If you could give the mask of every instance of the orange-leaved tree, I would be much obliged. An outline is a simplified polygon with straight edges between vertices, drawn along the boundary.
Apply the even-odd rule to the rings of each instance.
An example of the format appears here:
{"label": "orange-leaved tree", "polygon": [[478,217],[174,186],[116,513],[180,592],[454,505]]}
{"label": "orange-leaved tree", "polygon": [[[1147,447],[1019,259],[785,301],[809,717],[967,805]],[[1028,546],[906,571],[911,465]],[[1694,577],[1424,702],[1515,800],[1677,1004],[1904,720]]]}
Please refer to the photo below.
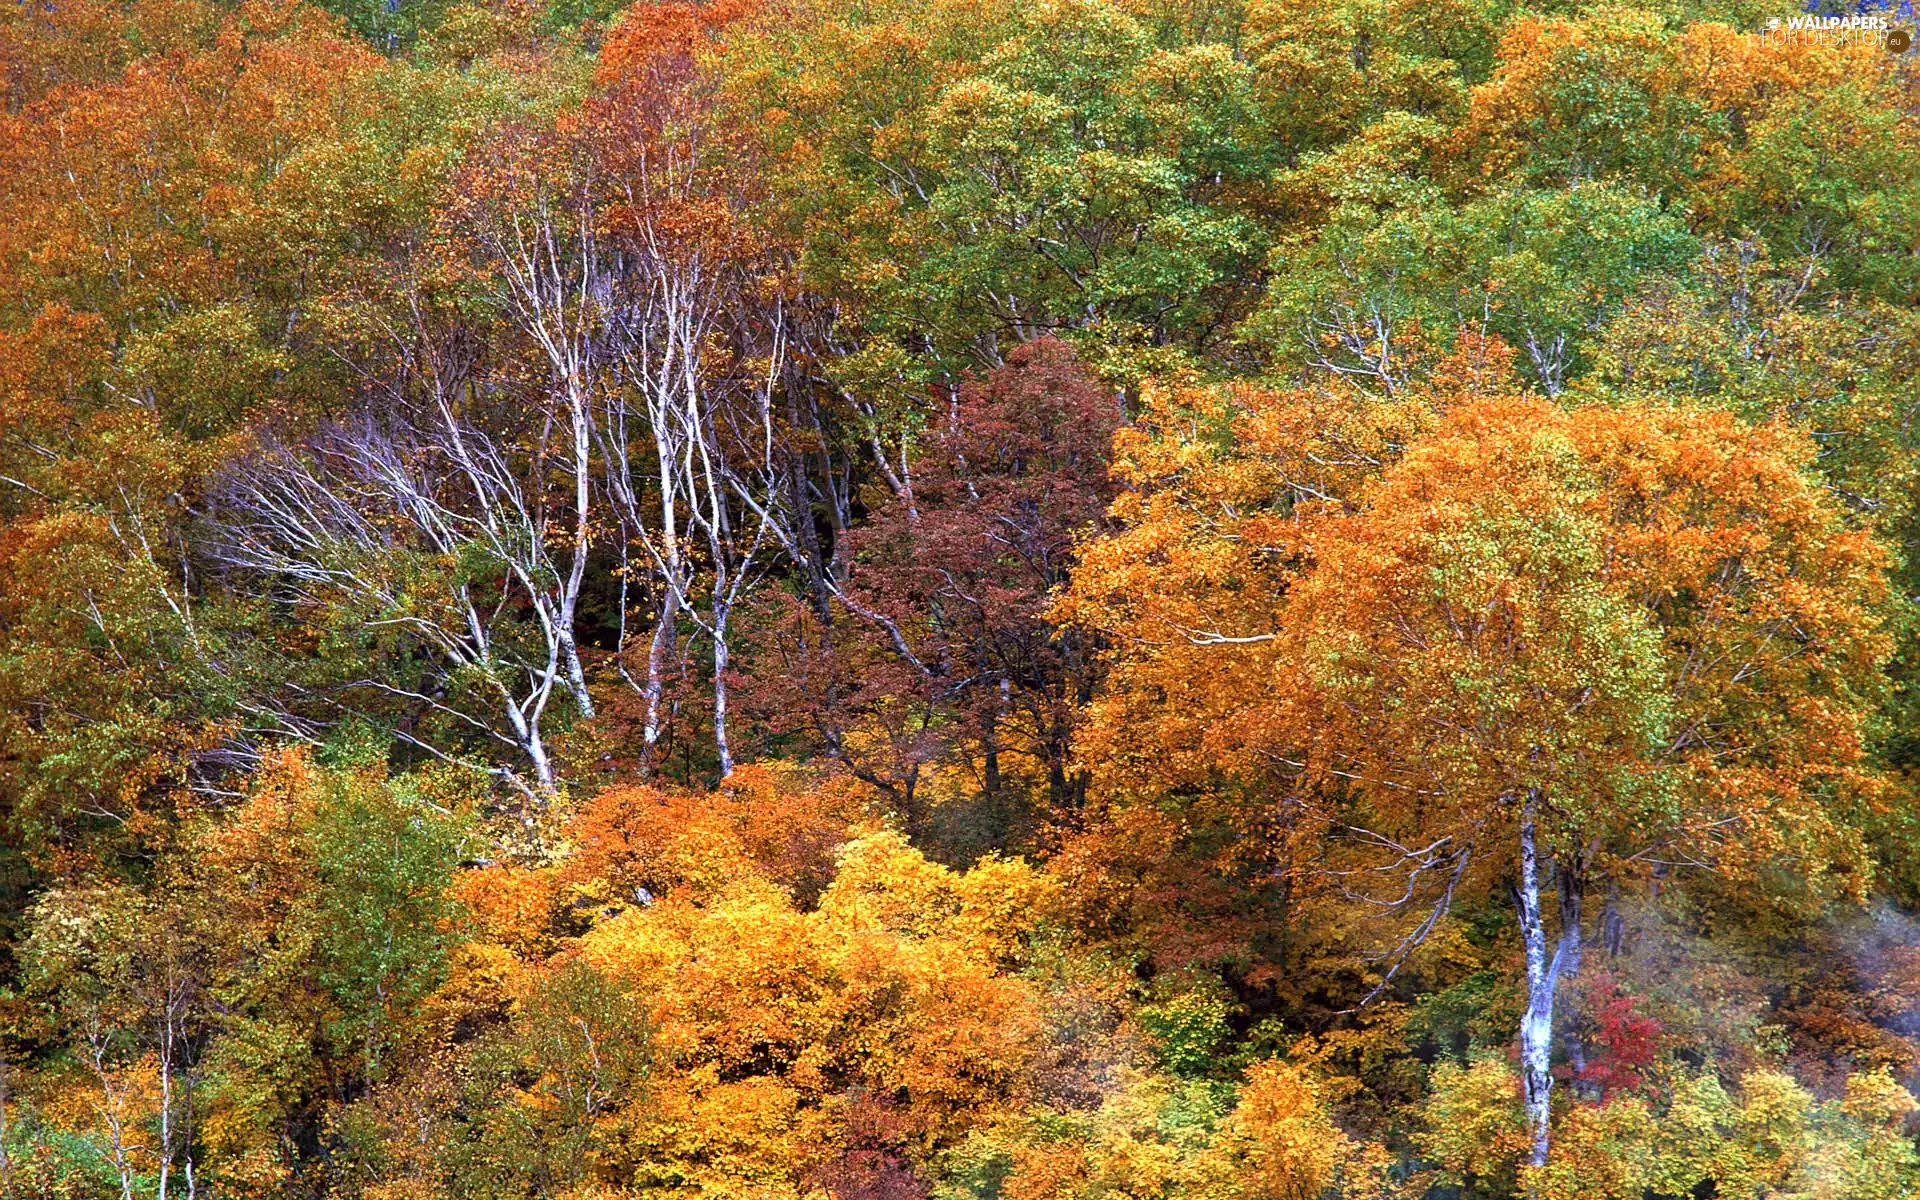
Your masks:
{"label": "orange-leaved tree", "polygon": [[[1157,506],[1168,526],[1139,562],[1117,562],[1134,594],[1179,566],[1193,621],[1110,625],[1130,666],[1115,681],[1152,680],[1159,657],[1219,656],[1220,691],[1243,702],[1217,711],[1232,732],[1198,731],[1216,770],[1255,780],[1296,836],[1293,865],[1389,912],[1424,914],[1390,961],[1381,988],[1464,886],[1511,888],[1525,949],[1527,1000],[1520,1035],[1535,1166],[1547,1161],[1552,1014],[1558,977],[1579,965],[1583,899],[1591,884],[1684,865],[1715,868],[1812,899],[1864,895],[1869,867],[1857,820],[1881,793],[1867,761],[1867,723],[1888,641],[1882,618],[1884,553],[1868,534],[1852,529],[1805,472],[1811,452],[1797,435],[1717,413],[1656,406],[1565,410],[1530,397],[1489,397],[1458,402],[1371,477],[1284,505]],[[1286,478],[1284,445],[1242,451],[1233,479]],[[1542,890],[1558,887],[1561,933],[1551,947]],[[1087,613],[1128,614],[1099,597],[1097,578],[1081,584]],[[1395,880],[1389,895],[1367,894],[1363,881]],[[1170,424],[1156,453],[1182,437]],[[1238,614],[1201,626],[1198,614]]]}

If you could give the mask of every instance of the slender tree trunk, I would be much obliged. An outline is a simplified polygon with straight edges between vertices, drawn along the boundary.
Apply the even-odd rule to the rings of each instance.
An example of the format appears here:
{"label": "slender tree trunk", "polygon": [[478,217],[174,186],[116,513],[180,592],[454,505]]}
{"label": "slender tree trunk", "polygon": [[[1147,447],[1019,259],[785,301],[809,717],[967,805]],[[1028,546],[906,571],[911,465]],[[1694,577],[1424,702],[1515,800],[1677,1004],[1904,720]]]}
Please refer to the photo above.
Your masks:
{"label": "slender tree trunk", "polygon": [[596,714],[586,683],[573,626],[575,621],[571,614],[565,614],[563,623],[558,626],[557,635],[561,655],[566,673],[567,687],[581,715],[586,718],[593,718]]}
{"label": "slender tree trunk", "polygon": [[[537,784],[537,795],[541,801],[552,798],[557,791],[556,782],[540,728],[540,722],[546,702],[544,693],[550,692],[559,657],[551,652],[545,678],[524,710],[511,691],[495,677],[494,684],[514,742],[530,762]],[[491,641],[487,627],[470,595],[463,589],[460,596],[473,650],[466,662],[492,676],[495,668],[491,653]]]}
{"label": "slender tree trunk", "polygon": [[95,1107],[107,1126],[108,1139],[107,1157],[118,1178],[122,1200],[134,1200],[134,1170],[125,1138],[122,1095],[115,1088],[107,1061],[106,1041],[97,1013],[91,1015],[88,1031],[88,1063],[101,1087],[103,1103]]}
{"label": "slender tree trunk", "polygon": [[[662,707],[665,677],[670,654],[678,644],[678,621],[686,597],[687,577],[682,563],[679,495],[681,479],[676,439],[685,432],[676,430],[671,406],[663,399],[652,404],[651,414],[660,497],[660,549],[656,557],[663,588],[659,618],[649,649],[647,679],[644,694],[647,706],[644,748],[647,769],[651,771],[662,730]],[[663,383],[659,392],[663,397],[668,393]],[[635,521],[641,519],[636,506]]]}
{"label": "slender tree trunk", "polygon": [[184,1081],[184,1088],[180,1126],[182,1131],[181,1142],[182,1173],[185,1183],[187,1200],[197,1200],[198,1195],[194,1151],[195,1131],[197,1127],[197,1110],[195,1106],[195,1092],[196,1076],[191,1063]]}
{"label": "slender tree trunk", "polygon": [[[789,492],[788,508],[792,515],[793,539],[804,558],[809,577],[809,597],[824,637],[832,622],[831,592],[828,581],[829,564],[825,561],[808,491],[808,454],[795,448],[790,438],[786,450],[788,461],[785,482]],[[809,402],[807,419],[822,448],[824,486],[829,493],[833,488],[831,443],[822,432],[816,408]],[[804,428],[798,398],[804,389],[791,380],[785,391],[789,429]]]}
{"label": "slender tree trunk", "polygon": [[1540,857],[1536,827],[1539,796],[1536,789],[1528,789],[1523,797],[1520,826],[1521,874],[1517,897],[1526,968],[1528,1002],[1520,1024],[1521,1062],[1525,1105],[1532,1134],[1531,1165],[1542,1168],[1547,1162],[1549,1147],[1550,1094],[1552,1085],[1550,1069],[1552,1024],[1555,981],[1547,953],[1545,928],[1540,903]]}
{"label": "slender tree trunk", "polygon": [[573,446],[572,463],[575,511],[572,556],[559,604],[558,634],[570,691],[582,716],[590,719],[596,716],[578,651],[576,629],[578,601],[585,578],[591,539],[591,456],[593,436],[591,403],[578,379],[569,379],[568,388]]}
{"label": "slender tree trunk", "polygon": [[1600,925],[1599,939],[1610,957],[1617,957],[1622,954],[1624,947],[1624,919],[1617,906],[1617,890],[1610,882]]}
{"label": "slender tree trunk", "polygon": [[[1532,1133],[1531,1166],[1544,1167],[1548,1159],[1550,1132],[1551,1057],[1555,998],[1560,977],[1578,972],[1583,948],[1582,914],[1589,851],[1583,851],[1561,867],[1557,875],[1561,929],[1557,944],[1549,958],[1540,891],[1541,873],[1550,862],[1539,849],[1537,824],[1540,796],[1538,789],[1529,789],[1523,796],[1520,827],[1521,879],[1516,896],[1526,961],[1528,1001],[1521,1023],[1521,1055],[1525,1102]],[[1576,1037],[1569,1032],[1569,1050],[1578,1067],[1584,1056]]]}
{"label": "slender tree trunk", "polygon": [[174,1141],[173,1118],[173,1048],[174,1038],[172,1000],[169,980],[169,990],[163,994],[164,1013],[161,1033],[162,1043],[159,1056],[161,1095],[159,1118],[160,1130],[159,1168],[155,1200],[167,1200],[173,1161]]}
{"label": "slender tree trunk", "polygon": [[659,618],[649,644],[646,679],[642,694],[646,704],[643,751],[646,769],[651,770],[662,728],[662,705],[665,677],[669,655],[677,640],[676,624],[679,618],[680,592],[677,583],[669,581],[663,593]]}
{"label": "slender tree trunk", "polygon": [[539,794],[543,800],[552,797],[558,788],[550,760],[545,749],[543,739],[536,727],[529,726],[525,734],[525,751],[533,767]]}
{"label": "slender tree trunk", "polygon": [[729,668],[729,630],[730,604],[722,599],[717,585],[713,613],[714,670],[713,683],[714,716],[713,725],[720,777],[724,780],[733,772],[734,764],[730,747],[727,723],[728,693],[726,674]]}
{"label": "slender tree trunk", "polygon": [[551,799],[558,788],[540,730],[537,711],[531,720],[508,695],[503,698],[503,706],[514,736],[533,771],[540,800]]}
{"label": "slender tree trunk", "polygon": [[981,712],[981,734],[983,754],[983,792],[990,809],[997,814],[1002,784],[999,759],[998,708],[990,707]]}
{"label": "slender tree trunk", "polygon": [[1064,707],[1056,704],[1051,714],[1043,718],[1045,722],[1044,731],[1048,767],[1050,812],[1057,817],[1073,809],[1074,781],[1069,777],[1068,766],[1071,754],[1071,730]]}
{"label": "slender tree trunk", "polygon": [[0,1059],[0,1197],[11,1200],[14,1194],[12,1164],[7,1145],[9,1132],[8,1117],[8,1105],[10,1098],[10,1068],[4,1059]]}

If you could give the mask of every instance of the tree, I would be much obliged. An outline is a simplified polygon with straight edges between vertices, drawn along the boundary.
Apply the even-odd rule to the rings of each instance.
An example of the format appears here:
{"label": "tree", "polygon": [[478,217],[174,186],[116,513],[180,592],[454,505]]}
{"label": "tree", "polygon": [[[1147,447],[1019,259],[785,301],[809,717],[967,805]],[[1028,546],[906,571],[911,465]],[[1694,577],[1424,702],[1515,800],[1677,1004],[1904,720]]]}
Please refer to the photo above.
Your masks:
{"label": "tree", "polygon": [[205,1050],[213,1016],[207,993],[207,962],[189,910],[174,897],[151,898],[127,887],[80,886],[48,890],[35,904],[23,953],[30,997],[44,1007],[52,1035],[69,1044],[93,1092],[86,1103],[94,1116],[84,1134],[111,1171],[124,1198],[151,1179],[156,1200],[175,1194],[195,1195],[199,1103],[206,1067]]}
{"label": "tree", "polygon": [[[269,448],[231,465],[214,489],[205,551],[238,579],[252,578],[267,599],[345,622],[353,633],[399,640],[396,656],[405,667],[426,656],[421,678],[366,676],[346,686],[396,697],[454,725],[453,734],[476,734],[519,751],[533,777],[529,794],[550,798],[558,785],[542,727],[553,692],[568,679],[572,616],[568,579],[550,560],[548,512],[513,455],[442,402],[425,428],[381,428],[370,420],[317,433],[305,446]],[[442,758],[454,758],[432,740],[402,729],[401,738]]]}
{"label": "tree", "polygon": [[[547,555],[547,542],[564,540],[565,558],[522,573],[579,710],[590,719],[595,714],[580,655],[576,625],[594,532],[595,412],[609,366],[609,287],[594,192],[593,162],[568,140],[533,129],[508,128],[474,147],[465,170],[453,181],[449,221],[456,231],[452,252],[480,263],[493,300],[543,360],[542,417],[530,455],[539,480],[520,509],[545,519],[524,552]],[[436,402],[457,455],[462,437],[449,404],[450,383],[435,372]],[[565,511],[548,516],[548,489],[555,491]]]}
{"label": "tree", "polygon": [[1268,165],[1265,134],[1250,95],[1249,71],[1227,44],[1161,45],[1152,21],[1128,5],[1079,0],[1061,5],[887,4],[859,10],[817,9],[802,23],[769,14],[743,23],[723,49],[728,111],[753,124],[762,113],[776,227],[797,243],[805,278],[840,307],[842,342],[911,348],[936,379],[1000,365],[1008,349],[1049,333],[1097,329],[1115,342],[1206,344],[1217,340],[1248,298],[1263,243],[1248,208]]}
{"label": "tree", "polygon": [[263,1195],[295,1184],[322,1189],[338,1165],[327,1163],[329,1123],[380,1080],[402,1072],[435,1016],[428,1002],[444,981],[467,924],[466,910],[450,887],[468,845],[470,800],[429,777],[389,779],[378,761],[319,763],[302,751],[269,756],[243,803],[221,819],[203,822],[162,879],[163,890],[195,915],[195,940],[206,958],[210,1033],[203,1050],[209,1087],[202,1123],[216,1186],[256,1187]]}
{"label": "tree", "polygon": [[221,442],[267,407],[310,392],[319,371],[298,352],[303,307],[334,273],[353,236],[380,225],[400,186],[371,184],[368,159],[337,152],[374,123],[378,56],[343,39],[324,15],[307,8],[134,4],[26,14],[7,22],[0,195],[17,216],[0,235],[0,569],[6,576],[0,645],[5,806],[17,845],[43,868],[129,849],[148,854],[167,841],[179,811],[217,799],[228,771],[249,765],[256,748],[244,704],[259,684],[250,656],[233,649],[257,615],[207,586],[185,525],[204,471],[221,457]]}
{"label": "tree", "polygon": [[[1523,938],[1527,1003],[1520,1035],[1535,1166],[1547,1161],[1553,999],[1560,976],[1579,967],[1584,898],[1593,881],[1688,865],[1723,869],[1811,902],[1831,894],[1862,896],[1869,865],[1857,826],[1876,793],[1865,733],[1885,652],[1883,555],[1869,535],[1850,529],[1804,474],[1808,450],[1784,430],[1746,428],[1728,416],[1659,408],[1559,410],[1538,400],[1499,398],[1458,404],[1397,461],[1346,494],[1301,504],[1282,521],[1252,515],[1211,535],[1264,547],[1248,567],[1283,595],[1263,629],[1190,629],[1188,644],[1258,645],[1261,655],[1222,667],[1261,666],[1267,696],[1249,714],[1264,723],[1224,738],[1215,767],[1266,778],[1294,833],[1325,844],[1302,869],[1337,881],[1360,903],[1426,914],[1393,957],[1380,988],[1470,881],[1511,886]],[[1242,585],[1229,576],[1203,575],[1186,603],[1203,610]],[[1559,890],[1560,940],[1551,947],[1543,893]],[[1362,880],[1397,878],[1390,894],[1369,893]],[[1155,636],[1115,627],[1116,638]]]}
{"label": "tree", "polygon": [[1343,198],[1326,220],[1276,256],[1277,273],[1264,306],[1247,321],[1242,335],[1270,343],[1280,365],[1340,376],[1390,394],[1408,386],[1446,352],[1460,329],[1499,337],[1524,354],[1534,382],[1551,397],[1560,393],[1587,363],[1586,344],[1648,277],[1678,272],[1693,258],[1695,245],[1680,221],[1656,205],[1607,184],[1583,182],[1561,190],[1513,189],[1453,207],[1437,190],[1418,189],[1383,206],[1370,197]]}
{"label": "tree", "polygon": [[[1004,806],[1012,789],[1003,768],[1017,756],[1031,761],[1044,778],[1049,812],[1068,813],[1082,788],[1069,764],[1073,712],[1095,688],[1095,656],[1080,632],[1052,624],[1043,611],[1073,570],[1078,539],[1099,521],[1114,492],[1106,471],[1111,440],[1122,419],[1118,395],[1097,381],[1063,340],[1044,338],[1013,350],[1006,365],[958,387],[948,412],[925,436],[921,455],[900,464],[867,526],[851,535],[846,576],[827,585],[846,618],[830,626],[813,610],[796,603],[771,647],[793,685],[790,692],[769,681],[769,699],[810,723],[827,753],[890,796],[917,825],[922,816],[916,798],[920,769],[957,745],[971,748],[979,787],[988,806]],[[878,745],[862,753],[862,734]]]}
{"label": "tree", "polygon": [[[582,854],[542,880],[556,925],[576,933],[543,949],[490,920],[463,927],[473,934],[439,992],[424,1002],[445,1036],[416,1041],[425,1051],[365,1092],[356,1154],[384,1181],[399,1177],[446,1194],[549,1195],[574,1190],[725,1188],[747,1182],[770,1191],[854,1194],[885,1181],[914,1186],[932,1176],[940,1154],[1018,1094],[1042,1046],[1041,995],[1021,972],[1044,955],[1056,889],[1031,865],[994,858],[960,873],[933,864],[851,804],[850,781],[741,766],[716,793],[622,787],[596,798],[572,828]],[[475,870],[472,891],[498,893],[510,872],[497,865]]]}

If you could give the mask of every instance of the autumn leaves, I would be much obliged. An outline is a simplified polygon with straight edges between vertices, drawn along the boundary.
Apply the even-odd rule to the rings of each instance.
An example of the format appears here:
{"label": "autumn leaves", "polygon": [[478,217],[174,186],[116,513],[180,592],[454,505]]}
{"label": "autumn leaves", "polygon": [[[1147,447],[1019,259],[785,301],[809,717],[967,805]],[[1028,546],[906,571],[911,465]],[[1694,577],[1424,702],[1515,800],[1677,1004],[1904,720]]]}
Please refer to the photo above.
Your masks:
{"label": "autumn leaves", "polygon": [[[1333,886],[1404,926],[1388,978],[1467,887],[1514,890],[1531,997],[1520,1032],[1539,1166],[1546,1160],[1553,1004],[1559,973],[1579,970],[1585,892],[1642,877],[1657,862],[1753,874],[1790,860],[1796,891],[1857,894],[1869,881],[1855,818],[1877,790],[1865,751],[1869,703],[1886,656],[1884,553],[1804,477],[1805,444],[1783,430],[1747,428],[1721,414],[1656,406],[1566,409],[1526,397],[1489,397],[1445,405],[1370,479],[1279,487],[1279,463],[1237,441],[1225,453],[1202,444],[1178,417],[1149,428],[1131,462],[1200,462],[1190,477],[1124,506],[1133,527],[1090,555],[1068,605],[1104,616],[1119,662],[1086,744],[1136,743],[1127,760],[1264,779],[1270,802],[1291,810],[1280,854],[1307,886]],[[1176,750],[1124,716],[1132,693],[1160,698],[1206,663],[1208,708],[1175,717]],[[1268,395],[1216,410],[1216,421],[1294,423],[1305,400]],[[1558,889],[1560,943],[1550,947],[1544,895]],[[1115,593],[1097,568],[1145,577]]]}
{"label": "autumn leaves", "polygon": [[1920,1058],[1893,965],[1847,976],[1820,917],[1874,893],[1913,901],[1913,574],[1920,144],[1894,63],[1766,42],[1692,7],[1539,12],[1496,4],[918,0],[502,5],[76,0],[0,16],[0,548],[0,906],[1,1192],[341,1197],[1239,1200],[1398,1196],[1801,1190],[1818,1173],[1867,1198],[1912,1190],[1903,1071]]}

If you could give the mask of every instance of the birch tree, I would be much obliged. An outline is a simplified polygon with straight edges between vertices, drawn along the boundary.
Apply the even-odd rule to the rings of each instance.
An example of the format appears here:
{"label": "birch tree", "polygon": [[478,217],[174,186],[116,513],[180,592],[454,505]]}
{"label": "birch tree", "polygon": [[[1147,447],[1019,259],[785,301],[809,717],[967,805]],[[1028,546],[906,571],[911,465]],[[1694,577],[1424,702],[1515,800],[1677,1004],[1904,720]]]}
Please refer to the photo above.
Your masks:
{"label": "birch tree", "polygon": [[[779,256],[748,220],[732,146],[716,134],[707,86],[681,31],[665,33],[626,62],[626,75],[588,114],[587,129],[596,149],[609,260],[618,262],[602,293],[617,386],[606,390],[598,427],[608,496],[620,533],[622,671],[644,700],[643,752],[650,763],[662,737],[666,680],[693,655],[692,637],[705,637],[712,651],[712,733],[721,776],[732,772],[729,682],[733,613],[763,567],[764,552],[784,541],[788,457],[776,427],[774,397],[787,372],[786,286],[777,279]],[[635,680],[625,666],[625,590],[638,565],[649,578],[653,595],[643,679]]]}
{"label": "birch tree", "polygon": [[[569,678],[570,612],[561,604],[541,506],[522,481],[509,454],[485,432],[465,425],[443,404],[432,426],[380,426],[369,419],[325,429],[297,444],[271,445],[229,467],[210,505],[207,552],[225,571],[252,579],[262,595],[280,603],[326,613],[372,633],[399,636],[423,656],[424,668],[416,681],[375,671],[346,685],[387,696],[444,719],[450,729],[517,752],[531,785],[512,766],[500,773],[535,796],[551,796],[557,779],[542,727],[555,693]],[[402,727],[396,735],[436,757],[458,761],[458,753]]]}
{"label": "birch tree", "polygon": [[[1171,775],[1223,770],[1254,781],[1286,846],[1273,856],[1301,887],[1331,888],[1349,912],[1368,913],[1400,936],[1367,964],[1380,993],[1466,889],[1511,899],[1523,948],[1520,1047],[1533,1165],[1548,1161],[1556,1003],[1562,980],[1581,966],[1589,893],[1680,870],[1714,870],[1814,905],[1833,895],[1862,897],[1870,866],[1859,827],[1880,786],[1867,757],[1866,730],[1886,652],[1884,551],[1845,519],[1807,474],[1811,448],[1781,428],[1750,428],[1731,416],[1651,406],[1566,411],[1535,398],[1465,398],[1391,460],[1356,476],[1334,467],[1333,445],[1294,440],[1304,416],[1281,407],[1231,428],[1241,441],[1212,464],[1180,437],[1129,446],[1120,470],[1153,486],[1120,512],[1130,527],[1108,546],[1090,548],[1067,611],[1098,620],[1122,648],[1083,747],[1132,742],[1131,754]],[[1191,685],[1203,677],[1208,697],[1176,723],[1132,723],[1135,700]],[[1148,466],[1175,457],[1182,470],[1156,480]]]}
{"label": "birch tree", "polygon": [[[1535,1168],[1548,1161],[1555,1001],[1561,980],[1579,969],[1585,937],[1583,900],[1597,880],[1631,880],[1655,865],[1715,869],[1756,878],[1770,856],[1795,862],[1810,896],[1858,893],[1866,860],[1853,817],[1874,783],[1862,757],[1872,675],[1888,648],[1878,609],[1885,596],[1881,552],[1865,534],[1849,532],[1806,475],[1807,447],[1774,431],[1746,429],[1731,418],[1664,410],[1565,412],[1534,400],[1467,404],[1341,511],[1315,507],[1302,515],[1298,534],[1313,563],[1287,601],[1283,637],[1305,785],[1350,799],[1349,831],[1364,825],[1351,868],[1407,880],[1375,903],[1400,905],[1423,870],[1449,880],[1422,924],[1430,929],[1463,876],[1511,889],[1524,951],[1525,1007],[1518,1033]],[[1369,854],[1390,841],[1429,846],[1417,860]]]}
{"label": "birch tree", "polygon": [[602,242],[595,159],[574,140],[553,132],[513,127],[478,145],[456,187],[457,197],[449,215],[455,251],[464,250],[479,264],[490,296],[546,368],[546,386],[540,390],[540,422],[529,449],[536,467],[553,475],[529,495],[551,538],[565,548],[550,578],[552,625],[568,688],[584,716],[594,715],[575,632],[581,590],[586,581],[594,532],[596,421],[611,364],[611,308],[616,266]]}

